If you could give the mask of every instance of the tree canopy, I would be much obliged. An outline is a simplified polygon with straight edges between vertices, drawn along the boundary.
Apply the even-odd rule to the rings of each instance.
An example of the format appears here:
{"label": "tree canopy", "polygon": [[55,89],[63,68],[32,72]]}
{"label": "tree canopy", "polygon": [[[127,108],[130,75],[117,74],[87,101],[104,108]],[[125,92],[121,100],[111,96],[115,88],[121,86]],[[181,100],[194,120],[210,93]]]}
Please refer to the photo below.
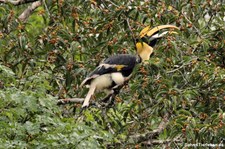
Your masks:
{"label": "tree canopy", "polygon": [[[143,0],[139,1],[129,0],[118,1],[112,0],[47,0],[0,0],[0,140],[1,148],[138,148],[176,148],[189,147],[193,145],[213,145],[220,147],[225,145],[225,54],[225,4],[223,0],[203,0],[151,1]],[[84,98],[88,89],[78,87],[85,76],[99,64],[101,60],[115,54],[127,53],[136,54],[133,37],[138,35],[143,28],[149,25],[153,27],[166,24],[173,24],[180,28],[177,35],[168,35],[155,45],[153,54],[147,65],[138,65],[131,79],[115,98],[115,104],[107,108],[92,106],[81,112],[81,104],[75,103],[63,105],[57,105],[58,99],[73,98]],[[92,101],[98,103],[103,95],[97,94]]]}

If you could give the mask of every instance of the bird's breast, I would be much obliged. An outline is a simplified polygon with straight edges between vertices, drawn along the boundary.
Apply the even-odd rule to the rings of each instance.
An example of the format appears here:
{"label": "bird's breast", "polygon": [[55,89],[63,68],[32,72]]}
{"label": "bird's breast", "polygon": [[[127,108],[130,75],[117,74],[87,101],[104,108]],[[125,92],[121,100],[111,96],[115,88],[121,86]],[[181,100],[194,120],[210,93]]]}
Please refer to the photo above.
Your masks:
{"label": "bird's breast", "polygon": [[103,90],[111,86],[113,81],[112,82],[111,75],[112,74],[106,74],[99,76],[92,80],[91,84],[94,84],[96,86],[96,90],[99,91]]}
{"label": "bird's breast", "polygon": [[111,74],[112,78],[112,79],[115,83],[117,85],[122,85],[124,83],[125,79],[123,75],[119,72],[116,72]]}
{"label": "bird's breast", "polygon": [[91,84],[92,84],[96,86],[96,90],[99,91],[103,91],[101,90],[107,89],[113,87],[112,85],[115,83],[117,85],[122,85],[124,83],[125,79],[121,73],[120,72],[116,72],[114,73],[106,74],[99,76],[92,80]]}

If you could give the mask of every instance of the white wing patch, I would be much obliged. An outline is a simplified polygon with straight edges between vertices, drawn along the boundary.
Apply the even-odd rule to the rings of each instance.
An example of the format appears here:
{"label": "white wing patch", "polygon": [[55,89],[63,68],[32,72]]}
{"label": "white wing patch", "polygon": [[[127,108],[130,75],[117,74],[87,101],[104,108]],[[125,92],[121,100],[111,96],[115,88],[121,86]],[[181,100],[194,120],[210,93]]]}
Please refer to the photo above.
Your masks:
{"label": "white wing patch", "polygon": [[123,75],[119,72],[116,72],[111,74],[112,78],[112,79],[116,84],[120,86],[120,85],[124,84],[125,79]]}
{"label": "white wing patch", "polygon": [[119,71],[123,68],[128,66],[126,65],[124,65],[120,64],[122,65],[115,64],[111,65],[113,64],[108,64],[102,63],[104,64],[100,64],[99,67],[105,67],[106,69],[111,68],[116,68],[118,72]]}
{"label": "white wing patch", "polygon": [[99,76],[98,74],[94,74],[96,75],[92,75],[92,76],[87,78],[81,83],[80,87],[82,87],[88,80],[93,79]]}
{"label": "white wing patch", "polygon": [[[117,70],[118,71],[119,71],[123,68],[128,66],[124,65],[120,65],[112,64],[114,65],[108,64],[102,63],[104,64],[100,64],[97,68],[97,70],[99,70],[103,67],[106,69],[113,68]],[[86,82],[92,79],[96,78],[100,76],[99,74],[95,74],[91,76],[86,78],[81,84],[80,87],[81,87],[86,84]]]}

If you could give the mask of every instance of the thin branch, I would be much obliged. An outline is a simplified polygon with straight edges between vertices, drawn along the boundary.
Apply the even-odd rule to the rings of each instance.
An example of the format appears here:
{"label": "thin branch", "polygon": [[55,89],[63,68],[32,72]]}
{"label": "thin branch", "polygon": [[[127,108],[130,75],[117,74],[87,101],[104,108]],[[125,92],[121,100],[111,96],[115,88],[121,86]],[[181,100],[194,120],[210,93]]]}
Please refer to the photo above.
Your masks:
{"label": "thin branch", "polygon": [[211,24],[209,23],[212,23],[213,18],[215,14],[214,12],[210,17],[210,18],[205,27],[205,28],[209,28],[210,29],[209,25]]}
{"label": "thin branch", "polygon": [[84,100],[84,98],[67,98],[65,99],[59,99],[57,103],[59,105],[61,105],[71,103],[82,103]]}
{"label": "thin branch", "polygon": [[[98,107],[103,107],[101,106],[107,107],[111,105],[112,104],[114,103],[111,103],[115,101],[112,101],[119,92],[120,88],[118,88],[119,90],[113,94],[111,95],[109,95],[105,97],[101,100],[102,104],[94,103],[90,104],[93,105],[94,105]],[[67,98],[65,99],[59,99],[57,103],[59,105],[61,105],[73,103],[83,103],[84,99],[85,98]],[[109,100],[111,102],[107,104],[106,104]]]}
{"label": "thin branch", "polygon": [[[98,103],[94,103],[91,105],[94,105],[98,107],[105,106],[103,107],[107,107],[113,104],[114,104],[114,99],[117,94],[119,94],[120,91],[123,87],[125,85],[127,84],[129,80],[126,80],[124,84],[124,85],[118,86],[115,90],[114,88],[114,93],[112,95],[108,95],[102,99],[100,101],[103,103],[99,105]],[[59,99],[57,103],[59,105],[73,103],[83,103],[84,99],[85,98],[68,98],[64,99]],[[108,103],[106,102],[110,101],[110,103],[106,104],[102,104],[104,103]],[[58,96],[60,95],[59,93]]]}
{"label": "thin branch", "polygon": [[45,0],[42,1],[45,8],[47,12],[48,16],[50,16],[50,13]]}
{"label": "thin branch", "polygon": [[147,144],[147,146],[158,145],[164,144],[175,143],[180,143],[183,141],[178,139],[176,140],[171,139],[163,140],[159,140],[153,139],[155,140],[149,140],[141,143],[146,146]]}
{"label": "thin branch", "polygon": [[0,3],[10,3],[17,6],[18,5],[20,5],[33,2],[37,1],[39,0],[15,0],[17,1],[13,0],[0,0]]}
{"label": "thin branch", "polygon": [[169,114],[165,114],[163,118],[157,129],[154,130],[150,132],[144,134],[140,134],[131,136],[131,138],[135,139],[135,141],[136,139],[138,143],[140,143],[151,140],[155,138],[157,136],[167,127],[168,123]]}
{"label": "thin branch", "polygon": [[40,5],[41,7],[42,2],[41,4],[41,1],[35,1],[37,2],[33,2],[25,11],[24,9],[24,12],[18,17],[20,21],[25,22],[26,22],[26,21],[31,14],[32,14],[34,10],[38,8]]}
{"label": "thin branch", "polygon": [[135,47],[136,42],[135,37],[129,22],[128,18],[127,17],[126,21],[128,25],[128,27],[131,33],[132,37],[132,39]]}
{"label": "thin branch", "polygon": [[113,2],[109,0],[105,0],[110,3],[116,7],[120,7],[117,5]]}
{"label": "thin branch", "polygon": [[180,66],[175,69],[165,72],[167,73],[172,73],[181,69],[193,63],[191,62],[194,60],[198,60],[198,58],[193,58],[192,60],[187,63],[184,63],[184,64]]}
{"label": "thin branch", "polygon": [[197,27],[191,22],[183,11],[181,13],[187,21],[189,23],[193,25],[193,27],[196,31],[197,35],[201,38],[201,33]]}

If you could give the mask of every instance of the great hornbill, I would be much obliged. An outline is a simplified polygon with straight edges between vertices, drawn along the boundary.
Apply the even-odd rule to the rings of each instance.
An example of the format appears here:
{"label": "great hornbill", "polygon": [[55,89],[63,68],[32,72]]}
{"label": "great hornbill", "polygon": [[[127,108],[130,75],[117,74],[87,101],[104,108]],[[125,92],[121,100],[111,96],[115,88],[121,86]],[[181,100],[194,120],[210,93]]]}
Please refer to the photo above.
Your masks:
{"label": "great hornbill", "polygon": [[103,91],[107,94],[106,97],[109,97],[114,94],[115,90],[119,88],[124,85],[124,83],[130,79],[133,70],[136,65],[149,59],[153,51],[153,47],[156,43],[157,40],[161,38],[166,34],[170,32],[175,33],[173,32],[168,30],[161,33],[158,32],[164,29],[180,29],[175,26],[171,25],[162,25],[156,27],[150,30],[150,26],[146,27],[140,32],[138,42],[136,42],[136,47],[137,53],[136,55],[124,54],[114,55],[104,60],[99,66],[94,69],[81,84],[81,86],[85,85],[89,85],[89,90],[83,103],[82,108],[89,106],[89,102],[91,98],[95,91]]}

